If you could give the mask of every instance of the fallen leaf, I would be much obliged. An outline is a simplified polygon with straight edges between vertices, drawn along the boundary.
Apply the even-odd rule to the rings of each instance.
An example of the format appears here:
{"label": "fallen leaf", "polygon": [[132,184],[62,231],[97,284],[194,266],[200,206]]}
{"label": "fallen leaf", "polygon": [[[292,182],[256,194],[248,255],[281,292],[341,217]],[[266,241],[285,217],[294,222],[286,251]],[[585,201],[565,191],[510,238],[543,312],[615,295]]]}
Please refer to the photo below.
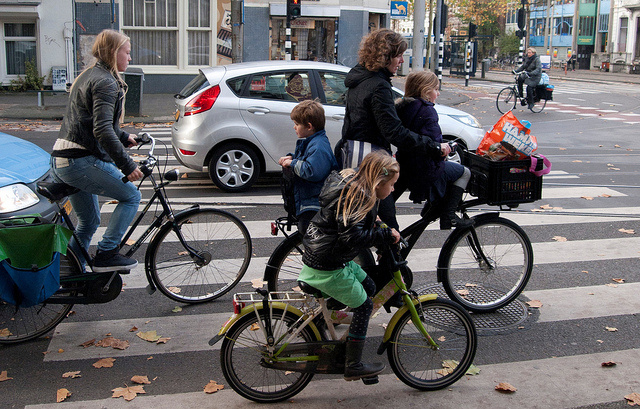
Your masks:
{"label": "fallen leaf", "polygon": [[615,144],[614,147],[616,148],[620,148],[621,146],[617,144]]}
{"label": "fallen leaf", "polygon": [[618,330],[618,329],[614,327],[609,327],[607,326],[605,327],[607,331],[612,332],[617,332]]}
{"label": "fallen leaf", "polygon": [[552,239],[558,242],[565,242],[567,241],[566,237],[558,236],[554,236]]}
{"label": "fallen leaf", "polygon": [[210,380],[208,384],[204,387],[204,392],[210,394],[214,393],[224,388],[224,386],[222,385],[217,384],[217,382]]}
{"label": "fallen leaf", "polygon": [[582,160],[574,160],[571,162],[576,163],[582,163]]}
{"label": "fallen leaf", "polygon": [[466,282],[465,287],[478,287],[478,284],[472,283],[467,283]]}
{"label": "fallen leaf", "polygon": [[4,329],[0,329],[0,337],[8,337],[12,335],[14,335],[7,329],[9,328],[2,328]]}
{"label": "fallen leaf", "polygon": [[66,398],[71,396],[71,392],[65,388],[62,388],[57,390],[57,400],[55,400],[59,403],[62,402],[67,399]]}
{"label": "fallen leaf", "polygon": [[113,364],[115,360],[114,358],[103,358],[92,364],[95,368],[108,368],[113,367]]}
{"label": "fallen leaf", "polygon": [[250,326],[249,330],[252,331],[257,331],[261,328],[260,327],[258,323],[254,323]]}
{"label": "fallen leaf", "polygon": [[618,230],[620,232],[630,234],[635,234],[635,231],[632,229],[626,229],[622,228]]}
{"label": "fallen leaf", "polygon": [[607,168],[610,170],[619,171],[620,169],[621,168],[612,167]]}
{"label": "fallen leaf", "polygon": [[94,345],[96,340],[95,341],[95,338],[78,345],[81,346],[84,348],[88,348],[86,347],[92,346]]}
{"label": "fallen leaf", "polygon": [[8,373],[5,369],[5,371],[0,372],[0,382],[13,379],[12,377],[8,377]]}
{"label": "fallen leaf", "polygon": [[532,300],[525,303],[532,308],[541,308],[543,305],[541,301],[537,300]]}
{"label": "fallen leaf", "polygon": [[601,343],[601,344],[605,342],[602,340],[598,340],[595,342]]}
{"label": "fallen leaf", "polygon": [[611,195],[607,194],[602,194],[598,196],[601,197],[608,198],[612,197]]}
{"label": "fallen leaf", "polygon": [[151,384],[151,382],[149,381],[147,376],[142,376],[136,375],[131,378],[131,381],[137,384]]}
{"label": "fallen leaf", "polygon": [[585,196],[581,196],[582,199],[589,200],[593,200],[593,197]]}
{"label": "fallen leaf", "polygon": [[582,270],[581,272],[586,274],[590,273],[586,270]]}
{"label": "fallen leaf", "polygon": [[613,288],[617,288],[618,286],[617,284],[609,283],[604,285],[606,286],[613,287]]}
{"label": "fallen leaf", "polygon": [[639,405],[640,405],[640,394],[634,392],[628,395],[624,396],[626,400],[630,401],[628,402],[627,402],[630,406]]}
{"label": "fallen leaf", "polygon": [[517,391],[517,388],[516,388],[510,384],[505,382],[502,382],[495,386],[495,390],[497,390],[501,392],[510,393]]}
{"label": "fallen leaf", "polygon": [[471,364],[466,373],[465,374],[465,375],[474,376],[479,374],[480,372],[480,368],[472,364]]}
{"label": "fallen leaf", "polygon": [[81,377],[80,372],[82,371],[73,371],[69,372],[65,372],[62,376],[64,378],[77,378]]}
{"label": "fallen leaf", "polygon": [[617,363],[613,361],[602,362],[601,365],[603,367],[612,367],[617,365]]}
{"label": "fallen leaf", "polygon": [[125,350],[130,346],[129,342],[125,340],[121,340],[113,337],[107,337],[95,343],[96,347],[101,347],[106,348],[111,347],[115,349]]}
{"label": "fallen leaf", "polygon": [[174,313],[181,312],[182,310],[182,308],[178,306],[177,306],[173,308],[172,312]]}
{"label": "fallen leaf", "polygon": [[616,282],[620,284],[624,283],[625,281],[625,279],[621,278],[612,278],[612,281]]}
{"label": "fallen leaf", "polygon": [[157,334],[156,330],[151,330],[153,331],[139,332],[135,334],[140,338],[149,342],[157,342],[161,337]]}
{"label": "fallen leaf", "polygon": [[257,289],[262,288],[263,288],[264,284],[267,284],[267,282],[259,278],[257,278],[252,280],[251,279],[252,287]]}
{"label": "fallen leaf", "polygon": [[60,348],[59,350],[58,348],[58,353],[63,353],[64,351],[64,349]]}
{"label": "fallen leaf", "polygon": [[613,164],[609,163],[605,166],[612,167],[616,165]]}
{"label": "fallen leaf", "polygon": [[[559,150],[563,151],[567,149],[568,148],[561,148],[563,147],[559,148]],[[600,146],[602,146],[601,144]]]}
{"label": "fallen leaf", "polygon": [[173,293],[175,294],[179,294],[181,291],[182,290],[178,287],[169,287],[168,290]]}
{"label": "fallen leaf", "polygon": [[137,386],[128,387],[128,386],[112,389],[112,397],[115,398],[123,397],[126,401],[130,401],[134,399],[138,394],[145,394],[145,392],[142,385],[135,385]]}
{"label": "fallen leaf", "polygon": [[455,291],[460,295],[464,297],[464,296],[468,296],[469,294],[469,290],[465,289],[460,289]]}
{"label": "fallen leaf", "polygon": [[134,326],[128,331],[130,332],[134,332],[138,330],[139,329],[135,326]]}
{"label": "fallen leaf", "polygon": [[156,343],[159,344],[165,344],[172,338],[168,337],[162,337],[158,339]]}

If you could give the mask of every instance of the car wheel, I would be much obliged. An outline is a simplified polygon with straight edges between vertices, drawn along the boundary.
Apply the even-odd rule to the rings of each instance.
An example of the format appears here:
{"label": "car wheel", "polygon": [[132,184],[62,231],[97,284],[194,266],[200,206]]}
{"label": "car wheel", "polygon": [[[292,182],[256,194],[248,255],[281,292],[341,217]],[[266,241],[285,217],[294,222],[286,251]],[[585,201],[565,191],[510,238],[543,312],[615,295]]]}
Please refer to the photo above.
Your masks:
{"label": "car wheel", "polygon": [[235,143],[224,145],[216,149],[211,158],[209,164],[209,174],[212,181],[221,189],[227,192],[241,192],[250,188],[256,181],[261,171],[258,157],[253,149],[243,144]]}
{"label": "car wheel", "polygon": [[443,136],[443,142],[455,141],[459,144],[454,151],[453,149],[449,155],[448,154],[447,160],[453,162],[458,163],[462,163],[462,151],[466,149],[466,145],[459,139],[453,137],[449,137]]}

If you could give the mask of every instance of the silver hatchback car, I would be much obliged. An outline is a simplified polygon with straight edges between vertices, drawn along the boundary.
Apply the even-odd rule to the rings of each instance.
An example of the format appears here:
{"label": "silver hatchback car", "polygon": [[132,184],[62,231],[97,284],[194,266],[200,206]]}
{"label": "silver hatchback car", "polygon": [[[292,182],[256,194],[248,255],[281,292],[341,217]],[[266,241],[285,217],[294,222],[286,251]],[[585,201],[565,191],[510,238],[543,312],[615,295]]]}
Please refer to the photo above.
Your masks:
{"label": "silver hatchback car", "polygon": [[[294,150],[296,137],[290,117],[291,110],[299,101],[318,98],[324,106],[326,119],[326,131],[333,147],[340,138],[344,117],[346,88],[343,81],[351,68],[332,64],[308,61],[262,61],[204,68],[175,98],[177,107],[175,123],[172,128],[172,142],[176,157],[184,166],[201,171],[207,168],[212,181],[221,189],[228,192],[246,191],[262,173],[279,171],[278,158]],[[485,134],[475,117],[456,109],[436,104],[444,139],[455,140],[469,150],[475,150]],[[398,96],[402,96],[402,91],[394,89]]]}

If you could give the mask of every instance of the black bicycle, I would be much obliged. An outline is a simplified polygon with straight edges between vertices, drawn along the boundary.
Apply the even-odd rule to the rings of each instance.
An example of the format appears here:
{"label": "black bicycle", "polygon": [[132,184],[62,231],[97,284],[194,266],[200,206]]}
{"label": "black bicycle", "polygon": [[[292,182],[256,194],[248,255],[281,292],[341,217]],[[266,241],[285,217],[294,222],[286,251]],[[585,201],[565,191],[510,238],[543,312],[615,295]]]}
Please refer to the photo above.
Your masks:
{"label": "black bicycle", "polygon": [[[475,222],[472,227],[454,229],[443,244],[437,261],[437,281],[441,282],[448,297],[474,312],[491,312],[505,306],[517,298],[525,288],[531,276],[533,268],[533,250],[531,242],[524,230],[514,222],[503,217],[496,211],[476,215],[471,217]],[[508,210],[520,204],[540,199],[542,180],[525,171],[529,165],[515,161],[499,162],[483,161],[473,154],[463,152],[466,165],[470,167],[472,175],[468,188],[477,198],[462,202],[458,209],[465,218],[470,218],[466,210],[484,204],[499,205],[501,210]],[[287,232],[286,218],[281,218],[272,223],[272,234],[282,231],[286,237],[276,248],[269,259],[265,269],[264,278],[271,292],[289,290],[297,285],[297,278],[302,267],[302,235],[298,232]],[[408,245],[401,255],[406,258],[428,225],[437,220],[438,216],[427,216],[421,218],[401,231],[401,236],[407,240]],[[368,250],[360,253],[356,261],[365,269],[375,264],[374,255]],[[500,181],[495,179],[496,175],[503,177]],[[512,168],[519,171],[511,172]]]}
{"label": "black bicycle", "polygon": [[[514,84],[503,88],[498,94],[496,101],[496,105],[499,112],[503,114],[515,109],[519,100],[522,106],[527,106],[527,100],[526,96],[520,96],[517,84],[518,75],[516,75]],[[547,102],[546,95],[539,95],[538,89],[534,85],[533,90],[533,94],[534,102],[530,109],[532,112],[537,113],[541,112],[545,107]]]}
{"label": "black bicycle", "polygon": [[[151,144],[147,157],[138,164],[145,177],[140,182],[147,180],[151,182],[154,192],[152,196],[123,238],[119,248],[128,248],[124,254],[129,258],[151,237],[145,252],[144,265],[148,283],[147,290],[151,295],[157,288],[166,296],[176,301],[192,304],[215,300],[232,289],[244,276],[251,258],[251,239],[247,228],[239,218],[225,211],[193,205],[175,213],[168,199],[165,186],[178,179],[179,175],[175,169],[162,174],[158,169],[158,179],[152,174],[157,165],[157,160],[153,155],[156,140],[148,134],[142,134],[137,140],[140,145]],[[65,255],[60,256],[60,289],[52,296],[36,306],[23,308],[9,303],[0,299],[0,343],[11,343],[24,341],[38,337],[53,329],[69,312],[74,304],[106,303],[116,298],[121,292],[123,283],[120,275],[130,271],[98,273],[92,272],[92,261],[86,249],[81,249],[83,257],[87,262],[88,272],[83,272],[78,255],[68,247]],[[58,205],[58,213],[54,221],[74,231],[74,226],[70,217],[70,202],[65,198],[78,190],[63,183],[42,183],[38,187],[40,193]],[[153,220],[134,242],[131,238],[147,213],[151,214]],[[18,227],[14,219],[0,220],[0,228]]]}

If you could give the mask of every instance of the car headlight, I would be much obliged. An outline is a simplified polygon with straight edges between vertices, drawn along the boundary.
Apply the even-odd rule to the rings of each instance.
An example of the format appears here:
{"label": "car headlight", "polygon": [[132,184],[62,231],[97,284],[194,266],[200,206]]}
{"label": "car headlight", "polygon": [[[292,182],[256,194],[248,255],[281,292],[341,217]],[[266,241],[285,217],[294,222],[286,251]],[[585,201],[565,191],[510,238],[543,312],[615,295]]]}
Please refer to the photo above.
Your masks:
{"label": "car headlight", "polygon": [[24,209],[33,205],[39,202],[39,198],[30,188],[23,184],[14,184],[0,188],[0,213],[12,212]]}
{"label": "car headlight", "polygon": [[470,115],[466,114],[468,115],[450,115],[450,117],[466,125],[476,128],[481,128],[481,126],[479,122],[474,116]]}

